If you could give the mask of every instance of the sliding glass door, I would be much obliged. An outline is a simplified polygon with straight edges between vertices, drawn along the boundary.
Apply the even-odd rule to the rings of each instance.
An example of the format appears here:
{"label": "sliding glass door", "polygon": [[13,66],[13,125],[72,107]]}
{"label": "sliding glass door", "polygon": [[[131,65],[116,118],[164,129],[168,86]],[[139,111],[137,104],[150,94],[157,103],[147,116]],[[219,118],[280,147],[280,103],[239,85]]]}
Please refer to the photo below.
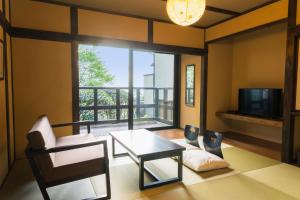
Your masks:
{"label": "sliding glass door", "polygon": [[153,128],[171,126],[173,125],[173,106],[174,98],[173,94],[174,88],[174,55],[170,54],[164,54],[151,52],[139,51],[133,51],[133,88],[134,112],[133,127],[134,129],[147,128]]}
{"label": "sliding glass door", "polygon": [[122,48],[86,45],[79,45],[78,53],[79,61],[79,110],[80,120],[85,120],[94,121],[96,125],[93,127],[92,132],[98,135],[104,135],[113,130],[137,129],[144,128],[148,129],[173,126],[174,98],[174,54],[165,54],[146,51],[139,51]]}

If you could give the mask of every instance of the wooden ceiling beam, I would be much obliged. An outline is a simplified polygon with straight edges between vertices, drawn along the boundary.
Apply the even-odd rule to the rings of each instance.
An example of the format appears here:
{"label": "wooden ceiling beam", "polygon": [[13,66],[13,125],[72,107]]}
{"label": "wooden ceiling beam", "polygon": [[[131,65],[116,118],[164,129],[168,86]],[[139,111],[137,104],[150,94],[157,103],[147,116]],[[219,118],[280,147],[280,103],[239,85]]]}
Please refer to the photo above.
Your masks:
{"label": "wooden ceiling beam", "polygon": [[223,9],[215,7],[210,6],[206,6],[206,10],[214,12],[216,12],[228,15],[236,16],[241,14],[241,13],[225,9]]}

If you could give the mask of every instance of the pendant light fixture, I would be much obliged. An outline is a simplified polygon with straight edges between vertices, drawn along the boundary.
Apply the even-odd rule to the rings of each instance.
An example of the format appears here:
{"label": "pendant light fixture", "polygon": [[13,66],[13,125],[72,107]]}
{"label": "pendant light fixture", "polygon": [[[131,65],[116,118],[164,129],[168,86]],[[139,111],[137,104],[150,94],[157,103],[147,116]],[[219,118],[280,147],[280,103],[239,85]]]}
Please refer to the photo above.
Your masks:
{"label": "pendant light fixture", "polygon": [[206,4],[205,0],[167,0],[167,7],[166,7],[169,18],[176,24],[183,26],[188,26],[193,24],[199,20],[203,15],[205,10]]}

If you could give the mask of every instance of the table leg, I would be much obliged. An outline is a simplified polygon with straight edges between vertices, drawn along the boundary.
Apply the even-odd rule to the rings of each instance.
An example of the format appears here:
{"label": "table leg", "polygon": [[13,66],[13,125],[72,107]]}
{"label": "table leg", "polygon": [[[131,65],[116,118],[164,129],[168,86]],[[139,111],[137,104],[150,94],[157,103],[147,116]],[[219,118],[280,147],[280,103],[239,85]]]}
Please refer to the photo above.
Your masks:
{"label": "table leg", "polygon": [[183,158],[182,152],[180,152],[180,155],[178,157],[178,177],[179,181],[182,181],[182,172]]}
{"label": "table leg", "polygon": [[112,138],[112,154],[114,158],[115,156],[115,140],[113,136]]}
{"label": "table leg", "polygon": [[140,158],[139,161],[139,186],[140,190],[143,190],[144,188],[144,162],[143,158]]}
{"label": "table leg", "polygon": [[126,156],[130,155],[127,153],[116,153],[115,147],[116,145],[116,141],[114,137],[112,137],[112,154],[113,158],[121,157]]}

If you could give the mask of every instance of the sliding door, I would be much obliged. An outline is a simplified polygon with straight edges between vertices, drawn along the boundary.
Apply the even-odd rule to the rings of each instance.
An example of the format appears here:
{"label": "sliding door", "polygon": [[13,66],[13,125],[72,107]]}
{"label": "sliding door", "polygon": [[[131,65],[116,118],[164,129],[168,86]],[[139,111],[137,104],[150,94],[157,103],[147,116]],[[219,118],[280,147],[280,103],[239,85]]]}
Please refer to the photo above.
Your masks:
{"label": "sliding door", "polygon": [[173,114],[174,106],[173,108],[174,96],[174,55],[142,51],[133,51],[133,88],[134,112],[133,129],[148,128],[152,128],[172,126],[173,124]]}

